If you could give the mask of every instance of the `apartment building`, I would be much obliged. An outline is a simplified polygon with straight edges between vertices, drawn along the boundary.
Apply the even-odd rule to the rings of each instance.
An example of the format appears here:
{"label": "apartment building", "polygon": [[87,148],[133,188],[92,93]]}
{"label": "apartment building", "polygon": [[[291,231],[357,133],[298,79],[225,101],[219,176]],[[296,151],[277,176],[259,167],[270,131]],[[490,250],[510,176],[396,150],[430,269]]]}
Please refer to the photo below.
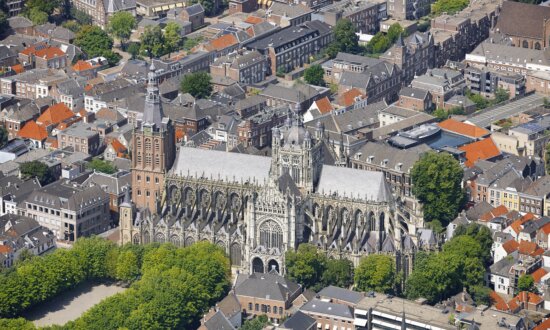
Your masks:
{"label": "apartment building", "polygon": [[322,20],[331,26],[335,26],[338,21],[342,19],[349,19],[355,27],[357,32],[371,34],[378,32],[381,20],[386,18],[386,2],[360,0],[362,1],[346,0],[344,1],[336,2],[330,5],[321,8],[317,15],[323,18]]}
{"label": "apartment building", "polygon": [[99,186],[84,188],[75,183],[71,183],[67,181],[60,180],[49,185],[33,191],[21,204],[19,212],[22,214],[35,220],[41,225],[50,229],[59,240],[75,241],[80,237],[94,234],[98,234],[108,229],[110,224],[109,207],[109,197]]}
{"label": "apartment building", "polygon": [[92,130],[92,125],[83,123],[78,123],[80,124],[73,125],[66,129],[58,132],[58,144],[60,148],[72,147],[74,151],[81,152],[94,156],[98,153],[100,146],[100,137],[97,131]]}
{"label": "apartment building", "polygon": [[250,50],[256,50],[262,54],[268,56],[270,63],[270,73],[273,74],[277,72],[284,73],[289,72],[310,62],[311,57],[320,53],[322,49],[329,45],[333,39],[332,28],[325,23],[318,21],[311,21],[298,26],[290,26],[261,39],[255,41],[246,45],[246,48]]}
{"label": "apartment building", "polygon": [[265,80],[269,67],[268,57],[259,53],[258,51],[249,51],[242,49],[222,57],[216,59],[210,66],[210,72],[212,76],[227,77],[242,84],[247,85],[258,83]]}
{"label": "apartment building", "polygon": [[266,146],[271,146],[272,137],[271,130],[275,127],[281,126],[285,121],[288,115],[290,108],[286,105],[276,107],[268,107],[263,109],[239,123],[237,128],[238,142],[242,144],[246,147],[254,147],[260,149]]}

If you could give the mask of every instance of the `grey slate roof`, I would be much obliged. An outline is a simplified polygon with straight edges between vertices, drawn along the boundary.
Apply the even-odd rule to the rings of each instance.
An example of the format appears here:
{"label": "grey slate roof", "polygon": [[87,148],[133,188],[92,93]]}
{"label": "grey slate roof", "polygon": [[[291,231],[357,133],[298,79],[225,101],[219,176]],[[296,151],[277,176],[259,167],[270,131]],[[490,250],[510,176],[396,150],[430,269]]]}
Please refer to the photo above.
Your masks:
{"label": "grey slate roof", "polygon": [[422,100],[426,98],[428,93],[426,90],[412,87],[404,87],[400,90],[399,95],[402,96],[408,97],[410,98],[414,98]]}
{"label": "grey slate roof", "polygon": [[255,156],[236,153],[230,153],[219,151],[212,151],[186,147],[182,147],[179,151],[175,162],[171,172],[176,175],[191,176],[200,176],[217,178],[219,176],[230,181],[240,182],[241,180],[245,182],[255,180],[263,181],[268,179],[271,162],[270,157]]}
{"label": "grey slate roof", "polygon": [[108,13],[115,13],[119,11],[129,10],[137,8],[136,7],[136,0],[104,0],[103,2],[105,11]]}
{"label": "grey slate roof", "polygon": [[379,202],[389,201],[391,194],[388,187],[382,172],[375,172],[334,166],[324,165],[322,171],[318,186],[318,193],[326,195],[336,193],[341,196],[344,195],[348,197],[365,198]]}
{"label": "grey slate roof", "polygon": [[326,298],[336,299],[350,303],[355,304],[359,303],[365,296],[360,292],[353,291],[345,289],[330,285],[330,286],[326,287],[319,292],[318,295],[321,299]]}
{"label": "grey slate roof", "polygon": [[186,10],[189,16],[196,15],[202,13],[204,13],[204,9],[201,4],[197,4],[194,4],[185,8],[184,10]]}
{"label": "grey slate roof", "polygon": [[225,316],[223,314],[221,311],[217,311],[211,318],[204,323],[204,326],[209,330],[233,330],[235,329]]}
{"label": "grey slate roof", "polygon": [[34,191],[28,196],[26,200],[31,203],[59,209],[61,208],[75,211],[97,202],[100,199],[106,199],[108,198],[105,192],[100,187],[96,186],[84,189],[67,184],[66,184],[60,180],[42,188]]}
{"label": "grey slate roof", "polygon": [[305,6],[301,5],[289,4],[278,2],[273,2],[267,11],[267,13],[273,15],[286,17],[291,19],[312,13],[312,10],[311,10]]}
{"label": "grey slate roof", "polygon": [[352,310],[349,306],[323,301],[318,299],[314,299],[303,306],[299,309],[303,312],[308,312],[330,316],[334,316],[340,318],[353,319],[354,318]]}
{"label": "grey slate roof", "polygon": [[121,171],[111,175],[99,172],[94,172],[84,181],[82,185],[87,187],[98,186],[102,188],[106,192],[110,194],[118,195],[122,193],[126,190],[126,187],[131,185],[131,176],[129,171]]}
{"label": "grey slate roof", "polygon": [[267,299],[281,301],[287,301],[287,297],[293,297],[298,292],[302,290],[300,285],[272,272],[268,273],[255,273],[251,275],[239,275],[239,277],[244,277],[244,279],[238,280],[235,289],[235,294],[238,296],[254,297],[262,299]]}
{"label": "grey slate roof", "polygon": [[317,323],[315,319],[307,315],[300,311],[297,311],[288,319],[282,324],[282,328],[290,330],[300,330],[309,329]]}

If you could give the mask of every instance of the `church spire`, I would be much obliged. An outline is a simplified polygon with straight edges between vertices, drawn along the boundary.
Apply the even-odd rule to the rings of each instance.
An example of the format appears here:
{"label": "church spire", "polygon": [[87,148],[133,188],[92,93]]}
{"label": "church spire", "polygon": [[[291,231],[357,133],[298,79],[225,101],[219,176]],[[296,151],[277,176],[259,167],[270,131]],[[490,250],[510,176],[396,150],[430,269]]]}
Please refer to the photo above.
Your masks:
{"label": "church spire", "polygon": [[144,107],[143,120],[143,124],[149,126],[155,126],[158,130],[161,126],[162,119],[164,116],[162,109],[158,84],[158,78],[155,67],[152,62],[148,72],[147,93]]}

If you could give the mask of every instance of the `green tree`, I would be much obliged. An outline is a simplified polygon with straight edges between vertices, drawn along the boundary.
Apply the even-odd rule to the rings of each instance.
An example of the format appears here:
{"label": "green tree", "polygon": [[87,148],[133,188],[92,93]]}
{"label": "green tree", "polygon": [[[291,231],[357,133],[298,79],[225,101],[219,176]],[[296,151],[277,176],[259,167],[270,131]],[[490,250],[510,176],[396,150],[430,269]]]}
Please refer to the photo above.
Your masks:
{"label": "green tree", "polygon": [[437,0],[432,6],[432,13],[438,16],[444,13],[451,15],[464,9],[469,5],[469,0]]}
{"label": "green tree", "polygon": [[202,38],[201,37],[197,37],[195,38],[186,38],[183,44],[183,49],[187,51],[191,50],[193,48],[199,44],[202,40]]}
{"label": "green tree", "polygon": [[81,23],[80,25],[76,20],[70,20],[63,23],[62,26],[70,30],[75,33],[78,33],[81,27]]}
{"label": "green tree", "polygon": [[140,44],[138,43],[133,42],[129,44],[127,48],[127,52],[132,55],[132,59],[136,59],[137,57],[140,53]]}
{"label": "green tree", "polygon": [[524,274],[519,277],[517,285],[517,291],[518,293],[524,291],[533,292],[537,291],[535,286],[533,277],[530,275]]}
{"label": "green tree", "polygon": [[373,291],[389,293],[393,290],[395,282],[395,269],[394,260],[391,256],[385,255],[373,255],[375,254],[362,258],[358,266],[355,271],[355,284],[358,291]]}
{"label": "green tree", "polygon": [[95,158],[85,165],[89,169],[108,174],[112,174],[117,172],[117,169],[115,165],[111,162],[97,158]]}
{"label": "green tree", "polygon": [[46,1],[42,0],[26,0],[25,3],[24,12],[27,13],[33,10],[35,10],[43,12],[48,16],[48,15],[52,15],[55,10],[61,7],[63,1],[59,0],[50,0]]}
{"label": "green tree", "polygon": [[367,52],[378,54],[385,52],[391,45],[391,43],[389,39],[386,35],[381,32],[379,32],[368,42],[367,47]]}
{"label": "green tree", "polygon": [[36,328],[32,322],[27,320],[23,318],[17,318],[15,319],[0,319],[0,329],[9,329],[28,330],[32,330],[36,329]]}
{"label": "green tree", "polygon": [[353,264],[350,260],[346,259],[328,259],[326,263],[326,267],[322,274],[321,281],[325,287],[332,285],[345,288],[350,287],[353,283]]}
{"label": "green tree", "polygon": [[413,194],[423,205],[424,216],[427,221],[433,222],[437,225],[445,226],[456,217],[461,206],[464,200],[464,193],[461,186],[463,174],[460,164],[454,159],[452,155],[445,153],[428,152],[422,155],[420,159],[415,163],[411,172],[411,176],[413,184]]}
{"label": "green tree", "polygon": [[115,245],[110,241],[97,237],[92,237],[87,239],[78,239],[73,246],[72,251],[83,263],[87,278],[92,279],[103,279],[108,278],[107,257],[110,251],[114,249]]}
{"label": "green tree", "polygon": [[47,165],[39,161],[35,160],[30,162],[25,162],[20,165],[20,172],[23,179],[37,178],[42,185],[46,185],[52,182],[56,179],[51,170]]}
{"label": "green tree", "polygon": [[320,86],[324,86],[325,82],[323,78],[325,73],[322,67],[318,64],[315,64],[311,66],[304,70],[304,80],[308,83],[314,85]]}
{"label": "green tree", "polygon": [[399,36],[404,34],[404,30],[400,25],[399,23],[393,23],[388,30],[387,35],[389,42],[393,44],[398,38]]}
{"label": "green tree", "polygon": [[92,21],[92,17],[85,12],[77,9],[78,8],[72,7],[71,6],[70,13],[70,17],[72,18],[81,25],[92,25],[93,19]]}
{"label": "green tree", "polygon": [[97,26],[91,26],[87,25],[82,27],[76,35],[74,42],[75,45],[79,47],[90,57],[95,57],[102,56],[106,57],[110,65],[116,65],[120,59],[120,55],[112,51],[113,41],[107,33]]}
{"label": "green tree", "polygon": [[332,58],[336,56],[338,52],[355,53],[359,51],[359,44],[358,46],[359,37],[355,34],[356,32],[355,26],[353,24],[349,19],[340,19],[336,24],[333,31],[334,35],[334,40],[332,44],[328,47],[327,51],[327,55]]}
{"label": "green tree", "polygon": [[475,103],[477,111],[485,108],[488,106],[489,106],[489,102],[486,98],[479,94],[475,94],[470,92],[471,91],[467,91],[466,94],[466,95],[471,101]]}
{"label": "green tree", "polygon": [[181,27],[177,23],[173,22],[169,22],[166,26],[164,30],[164,34],[165,46],[168,52],[169,53],[173,52],[179,49],[181,42]]}
{"label": "green tree", "polygon": [[190,93],[193,97],[201,99],[208,98],[212,92],[211,76],[206,72],[201,71],[199,72],[191,73],[184,76],[181,81],[180,90],[184,93]]}
{"label": "green tree", "polygon": [[116,278],[125,281],[130,282],[136,279],[140,274],[140,268],[138,262],[138,257],[132,250],[126,250],[128,251],[121,252],[118,257],[118,261],[116,264]]}
{"label": "green tree", "polygon": [[467,225],[460,225],[455,229],[453,237],[457,237],[462,235],[466,235],[472,237],[475,241],[479,243],[481,252],[478,256],[483,262],[485,266],[489,266],[491,259],[491,250],[493,243],[492,234],[489,228],[485,226],[476,223],[472,223]]}
{"label": "green tree", "polygon": [[470,287],[468,291],[478,306],[483,305],[489,306],[493,304],[492,303],[490,295],[491,291],[489,288],[482,285],[476,285],[478,286],[474,286]]}
{"label": "green tree", "polygon": [[269,321],[266,315],[261,315],[257,317],[250,320],[246,320],[241,328],[241,330],[263,330],[269,323]]}
{"label": "green tree", "polygon": [[498,104],[503,102],[509,100],[510,96],[509,91],[501,88],[498,88],[496,92],[495,93],[495,98],[493,101],[494,104]]}
{"label": "green tree", "polygon": [[287,251],[285,257],[286,257],[285,261],[287,274],[288,278],[302,285],[307,288],[320,289],[322,285],[322,275],[326,268],[327,258],[314,245],[308,244],[300,244],[296,252],[294,251]]}
{"label": "green tree", "polygon": [[37,8],[33,8],[28,11],[27,17],[36,25],[40,25],[44,24],[48,22],[48,15],[46,12],[42,11]]}
{"label": "green tree", "polygon": [[109,19],[108,30],[112,35],[120,40],[123,50],[128,39],[130,38],[132,30],[136,27],[136,20],[132,14],[125,11],[121,11],[116,13]]}
{"label": "green tree", "polygon": [[146,27],[143,33],[140,37],[141,51],[142,54],[145,54],[151,58],[154,57],[159,57],[165,54],[164,43],[164,39],[161,28],[158,25],[153,27],[149,26]]}
{"label": "green tree", "polygon": [[449,112],[446,110],[442,108],[438,108],[431,114],[434,116],[439,120],[437,121],[442,121],[448,119],[449,117]]}
{"label": "green tree", "polygon": [[4,146],[8,141],[8,132],[5,127],[1,126],[0,127],[0,148]]}

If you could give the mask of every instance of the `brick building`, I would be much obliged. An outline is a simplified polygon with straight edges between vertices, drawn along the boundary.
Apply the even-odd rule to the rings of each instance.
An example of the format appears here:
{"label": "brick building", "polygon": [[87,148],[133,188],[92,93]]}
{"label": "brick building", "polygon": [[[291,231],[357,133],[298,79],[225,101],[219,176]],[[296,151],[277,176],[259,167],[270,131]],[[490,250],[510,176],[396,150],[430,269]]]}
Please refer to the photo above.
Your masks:
{"label": "brick building", "polygon": [[267,56],[261,54],[257,51],[248,51],[243,49],[238,51],[216,59],[210,66],[210,72],[212,76],[227,77],[242,84],[247,85],[258,83],[264,80],[269,69],[269,64]]}
{"label": "brick building", "polygon": [[271,132],[272,128],[282,125],[287,117],[290,109],[285,104],[284,106],[264,108],[257,113],[249,117],[239,124],[237,128],[238,142],[247,147],[255,147],[259,149],[271,145],[272,136]]}

